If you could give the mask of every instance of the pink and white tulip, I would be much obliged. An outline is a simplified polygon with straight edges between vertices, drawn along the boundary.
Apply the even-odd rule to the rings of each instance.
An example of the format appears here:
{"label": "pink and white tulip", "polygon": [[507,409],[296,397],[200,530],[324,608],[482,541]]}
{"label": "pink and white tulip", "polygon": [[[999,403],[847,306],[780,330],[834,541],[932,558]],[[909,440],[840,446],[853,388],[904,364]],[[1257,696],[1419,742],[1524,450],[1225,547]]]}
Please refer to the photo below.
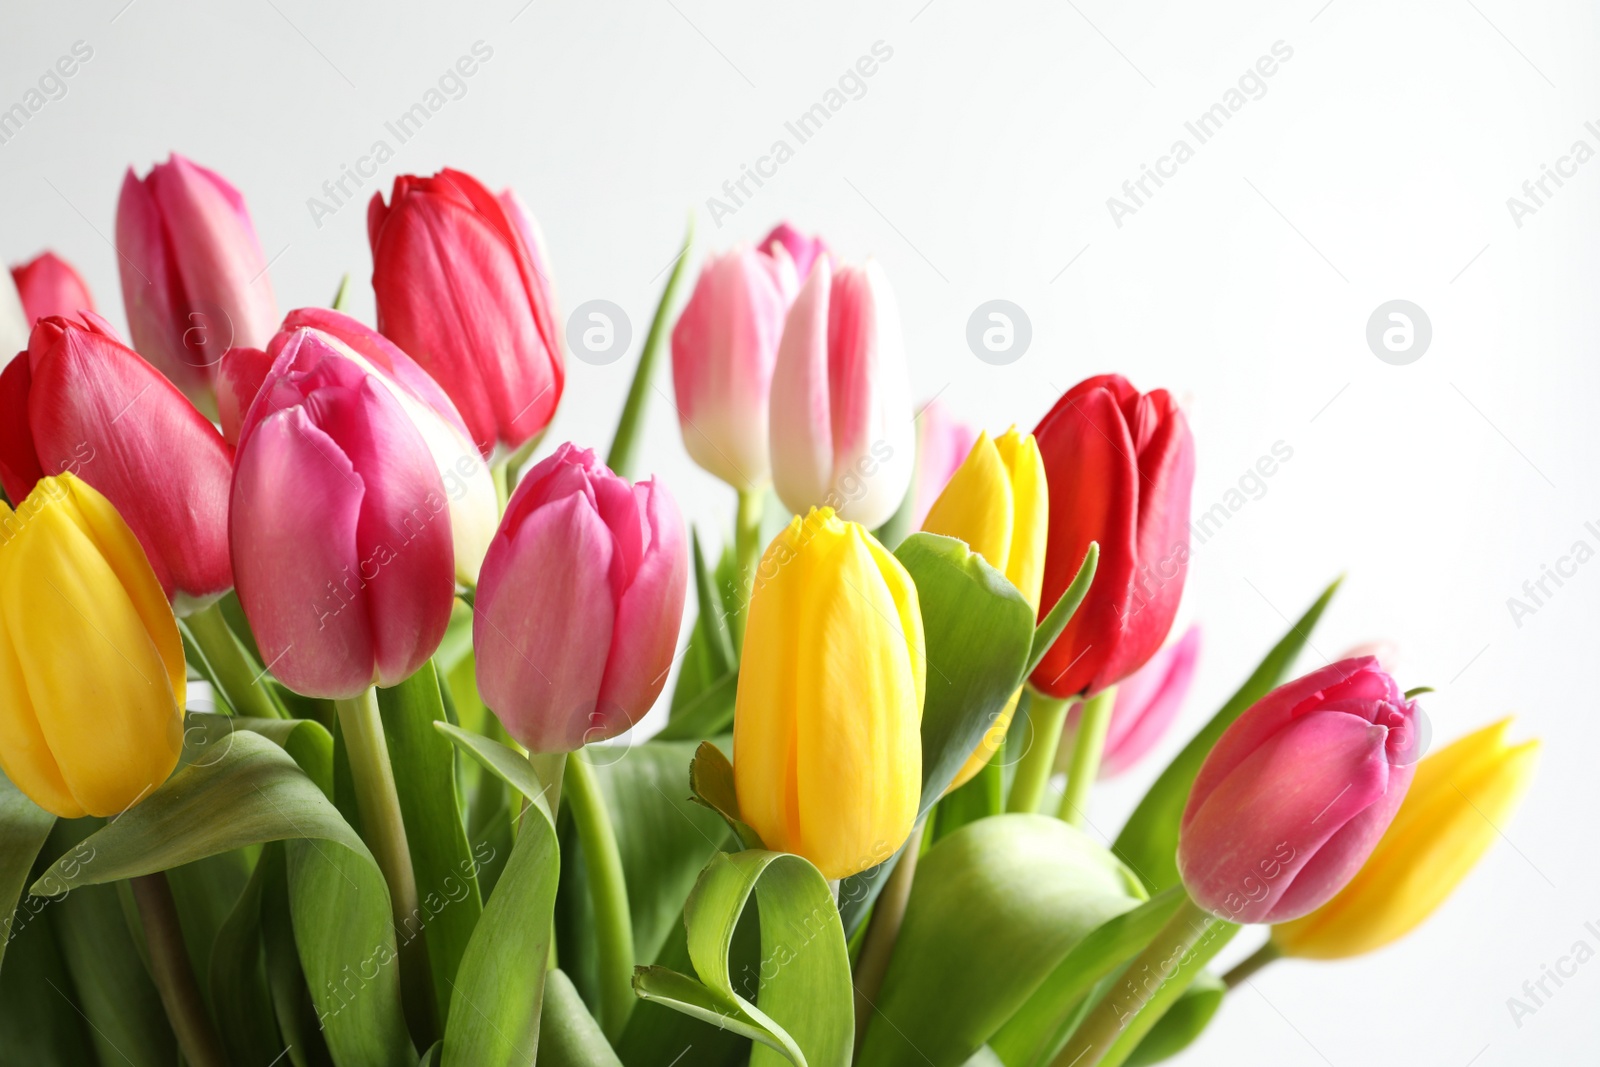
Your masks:
{"label": "pink and white tulip", "polygon": [[29,262],[12,268],[11,273],[30,326],[43,318],[54,316],[72,316],[81,311],[95,311],[94,303],[85,282],[71,265],[48,250]]}
{"label": "pink and white tulip", "polygon": [[759,242],[757,248],[775,255],[775,246],[781,246],[787,253],[794,266],[798,279],[802,282],[807,279],[814,264],[818,259],[829,254],[829,249],[821,237],[804,234],[786,221],[780,223]]}
{"label": "pink and white tulip", "polygon": [[484,564],[474,614],[477,683],[484,700],[514,738],[533,752],[567,752],[625,731],[650,709],[663,687],[674,656],[687,587],[688,559],[683,521],[674,500],[654,479],[632,485],[600,464],[591,451],[564,444],[525,475],[511,499]]}
{"label": "pink and white tulip", "polygon": [[899,506],[909,486],[915,462],[915,435],[907,366],[897,307],[883,270],[874,260],[834,270],[829,256],[818,259],[787,318],[774,372],[770,408],[770,435],[774,486],[788,509],[802,515],[812,506],[832,506],[841,518],[872,528],[887,520]]}

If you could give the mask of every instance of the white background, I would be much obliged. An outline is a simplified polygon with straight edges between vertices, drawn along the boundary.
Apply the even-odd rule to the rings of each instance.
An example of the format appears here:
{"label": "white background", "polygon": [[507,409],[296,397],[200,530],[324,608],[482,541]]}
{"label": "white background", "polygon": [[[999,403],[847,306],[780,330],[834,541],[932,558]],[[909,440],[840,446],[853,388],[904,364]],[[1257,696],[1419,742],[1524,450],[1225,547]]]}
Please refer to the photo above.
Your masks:
{"label": "white background", "polygon": [[[354,310],[371,321],[364,201],[399,174],[452,165],[519,191],[543,223],[564,308],[602,297],[628,309],[637,349],[689,208],[698,211],[703,247],[757,238],[779,217],[822,232],[845,258],[880,257],[903,305],[914,389],[993,429],[1032,424],[1066,385],[1106,369],[1189,398],[1200,457],[1195,510],[1211,506],[1279,440],[1294,456],[1194,557],[1184,609],[1207,630],[1202,670],[1178,734],[1196,729],[1331,576],[1349,574],[1307,664],[1373,637],[1399,642],[1401,683],[1439,688],[1425,703],[1440,739],[1512,712],[1547,744],[1539,782],[1479,871],[1422,930],[1380,955],[1338,965],[1279,963],[1233,997],[1185,1063],[1494,1065],[1592,1062],[1600,1032],[1600,963],[1589,963],[1519,1028],[1505,1002],[1581,939],[1600,914],[1594,678],[1600,563],[1591,561],[1518,627],[1506,601],[1580,539],[1600,549],[1600,486],[1595,483],[1598,160],[1587,164],[1518,228],[1505,201],[1582,138],[1599,150],[1595,13],[1585,5],[1472,0],[1120,5],[1105,3],[712,4],[704,0],[385,5],[385,11],[294,0],[107,0],[50,6],[9,1],[0,20],[0,108],[10,107],[78,39],[93,57],[0,153],[0,253],[12,263],[51,247],[80,267],[109,318],[123,326],[111,236],[120,177],[177,150],[233,179],[253,210],[282,308],[327,302],[345,270],[363,280]],[[881,39],[894,56],[736,215],[712,225],[705,203]],[[480,39],[494,56],[346,208],[315,226],[306,201],[356,159]],[[1119,229],[1105,205],[1280,39],[1294,50],[1266,87]],[[631,357],[603,368],[574,361],[552,437],[605,447],[631,371]],[[653,398],[647,460],[700,521],[731,520],[731,494],[687,462],[670,406]],[[1022,360],[998,369],[976,360],[963,339],[968,314],[995,296],[1025,307],[1035,335]],[[1364,342],[1367,316],[1394,297],[1416,301],[1432,319],[1432,347],[1409,367],[1382,364]],[[1094,822],[1111,833],[1182,737],[1174,735],[1149,765],[1097,795]]]}

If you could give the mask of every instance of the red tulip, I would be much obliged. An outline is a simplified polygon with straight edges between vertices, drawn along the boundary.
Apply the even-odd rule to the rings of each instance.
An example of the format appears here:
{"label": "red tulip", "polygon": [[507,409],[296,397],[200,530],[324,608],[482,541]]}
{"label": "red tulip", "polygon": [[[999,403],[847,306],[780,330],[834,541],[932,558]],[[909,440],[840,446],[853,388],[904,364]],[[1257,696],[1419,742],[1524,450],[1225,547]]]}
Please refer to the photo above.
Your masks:
{"label": "red tulip", "polygon": [[1032,685],[1053,697],[1094,694],[1137,671],[1164,642],[1179,605],[1189,557],[1189,516],[1194,467],[1193,442],[1184,416],[1165,389],[1142,395],[1120,375],[1104,375],[1085,380],[1066,392],[1034,430],[1046,469],[1050,504],[1050,530],[1040,611],[1041,618],[1054,606],[1077,572],[1091,540],[1100,545],[1099,566],[1085,600],[1033,674]]}
{"label": "red tulip", "polygon": [[564,386],[564,360],[548,271],[533,223],[509,191],[496,197],[472,176],[448,168],[429,178],[397,176],[388,205],[378,193],[370,203],[368,219],[379,329],[432,375],[455,403],[481,452],[488,457],[498,445],[513,451],[543,431],[552,418]]}
{"label": "red tulip", "polygon": [[11,362],[0,375],[0,479],[11,499],[21,501],[39,478],[71,470],[111,501],[140,542],[165,593],[183,613],[215,598],[232,585],[227,536],[229,482],[233,452],[214,428],[162,374],[119,340],[109,324],[90,311],[69,317],[51,316],[34,325],[27,352]]}
{"label": "red tulip", "polygon": [[70,316],[80,311],[95,311],[94,302],[84,281],[71,265],[48,250],[29,262],[12,268],[11,272],[30,325],[42,318],[53,316]]}
{"label": "red tulip", "polygon": [[142,181],[129,169],[118,202],[116,228],[122,288],[134,347],[190,396],[207,414],[214,411],[213,383],[219,359],[234,345],[263,347],[276,328],[278,317],[263,252],[241,194],[221,176],[174,153],[168,163],[156,165]]}

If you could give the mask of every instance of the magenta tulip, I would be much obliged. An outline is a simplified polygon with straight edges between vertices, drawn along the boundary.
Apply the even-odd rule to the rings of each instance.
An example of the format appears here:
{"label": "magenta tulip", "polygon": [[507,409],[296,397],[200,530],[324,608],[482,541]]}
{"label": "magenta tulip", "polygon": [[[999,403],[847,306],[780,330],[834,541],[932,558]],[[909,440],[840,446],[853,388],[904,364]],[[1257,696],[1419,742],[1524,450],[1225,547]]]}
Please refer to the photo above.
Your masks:
{"label": "magenta tulip", "polygon": [[1421,751],[1417,703],[1405,699],[1395,682],[1370,656],[1336,662],[1276,689],[1245,711],[1219,738],[1199,771],[1182,817],[1177,860],[1184,884],[1195,903],[1221,917],[1237,923],[1276,923],[1302,916],[1328,901],[1355,874],[1387,828],[1406,793]]}
{"label": "magenta tulip", "polygon": [[565,444],[527,473],[512,496],[483,566],[474,617],[477,682],[483,698],[512,736],[533,752],[567,752],[625,731],[650,709],[663,687],[674,656],[687,586],[688,560],[683,523],[674,500],[654,479],[631,485],[598,462],[591,451]]}
{"label": "magenta tulip", "polygon": [[832,506],[841,518],[872,528],[894,514],[909,487],[915,462],[915,431],[910,403],[909,376],[896,304],[881,267],[874,261],[833,271],[830,257],[819,258],[787,317],[774,371],[770,409],[770,432],[773,478],[779,497],[791,511],[803,515],[812,506]]}
{"label": "magenta tulip", "polygon": [[781,242],[768,251],[743,246],[713,257],[704,265],[694,291],[672,333],[673,378],[679,422],[686,449],[698,465],[742,492],[761,489],[771,480],[768,446],[768,405],[774,365],[786,315],[799,287],[794,264]]}
{"label": "magenta tulip", "polygon": [[30,325],[43,318],[54,316],[71,316],[80,311],[95,311],[95,306],[86,284],[71,265],[48,250],[27,263],[12,268],[11,273]]}
{"label": "magenta tulip", "polygon": [[781,245],[794,265],[798,279],[802,282],[807,279],[815,262],[821,257],[830,254],[827,246],[821,237],[806,235],[785,221],[780,223],[759,242],[758,248],[771,254],[775,245]]}
{"label": "magenta tulip", "polygon": [[120,341],[108,323],[90,311],[69,317],[51,316],[34,325],[27,350],[0,372],[0,480],[12,500],[21,501],[41,477],[71,471],[104,495],[116,508],[140,542],[163,589],[181,614],[205,605],[233,585],[227,539],[228,493],[233,451],[210,423],[162,374]]}
{"label": "magenta tulip", "polygon": [[[1120,775],[1140,761],[1165,735],[1174,721],[1194,678],[1200,647],[1200,629],[1192,625],[1180,639],[1167,645],[1148,660],[1143,667],[1118,685],[1105,741],[1099,775],[1103,778]],[[1076,724],[1081,708],[1078,704],[1069,716],[1069,729]],[[1061,746],[1062,757],[1070,754],[1070,746]]]}
{"label": "magenta tulip", "polygon": [[966,459],[978,437],[978,428],[956,417],[942,402],[936,398],[926,404],[916,418],[917,439],[915,473],[912,489],[914,500],[910,529],[921,529],[928,512],[946,484]]}
{"label": "magenta tulip", "polygon": [[213,382],[221,355],[233,345],[263,347],[277,326],[278,318],[265,256],[241,194],[219,175],[174,153],[168,162],[156,165],[142,181],[128,170],[117,207],[116,236],[123,295],[134,347],[208,413],[215,413]]}
{"label": "magenta tulip", "polygon": [[543,431],[553,417],[564,386],[564,359],[546,258],[532,220],[509,191],[497,197],[470,175],[447,168],[432,177],[397,176],[388,205],[378,193],[369,204],[368,221],[379,329],[434,377],[454,402],[484,457],[497,447],[514,451]]}
{"label": "magenta tulip", "polygon": [[445,486],[425,440],[395,393],[342,343],[317,329],[301,328],[275,339],[276,358],[242,425],[232,487],[230,532],[238,594],[268,667],[290,689],[309,696],[352,699],[372,684],[393,685],[410,676],[437,648],[448,622],[455,589],[451,523]]}

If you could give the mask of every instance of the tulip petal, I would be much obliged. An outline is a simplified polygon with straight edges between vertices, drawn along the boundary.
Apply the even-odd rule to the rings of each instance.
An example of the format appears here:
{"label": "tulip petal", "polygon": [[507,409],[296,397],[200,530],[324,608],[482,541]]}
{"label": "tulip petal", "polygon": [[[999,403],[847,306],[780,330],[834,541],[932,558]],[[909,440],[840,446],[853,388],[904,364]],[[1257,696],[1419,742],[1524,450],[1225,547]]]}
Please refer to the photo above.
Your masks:
{"label": "tulip petal", "polygon": [[828,322],[832,273],[827,259],[819,261],[788,313],[773,371],[769,421],[772,474],[776,491],[790,511],[800,512],[827,499],[834,470],[829,390]]}
{"label": "tulip petal", "polygon": [[28,398],[31,387],[31,373],[28,359],[24,355],[8,363],[0,373],[0,484],[10,498],[19,502],[26,497],[43,473],[35,448],[28,418]]}
{"label": "tulip petal", "polygon": [[1014,533],[1015,509],[1009,470],[985,431],[980,435],[966,459],[951,478],[931,508],[921,528],[925,531],[960,539],[992,566],[1003,573],[1007,572]]}

